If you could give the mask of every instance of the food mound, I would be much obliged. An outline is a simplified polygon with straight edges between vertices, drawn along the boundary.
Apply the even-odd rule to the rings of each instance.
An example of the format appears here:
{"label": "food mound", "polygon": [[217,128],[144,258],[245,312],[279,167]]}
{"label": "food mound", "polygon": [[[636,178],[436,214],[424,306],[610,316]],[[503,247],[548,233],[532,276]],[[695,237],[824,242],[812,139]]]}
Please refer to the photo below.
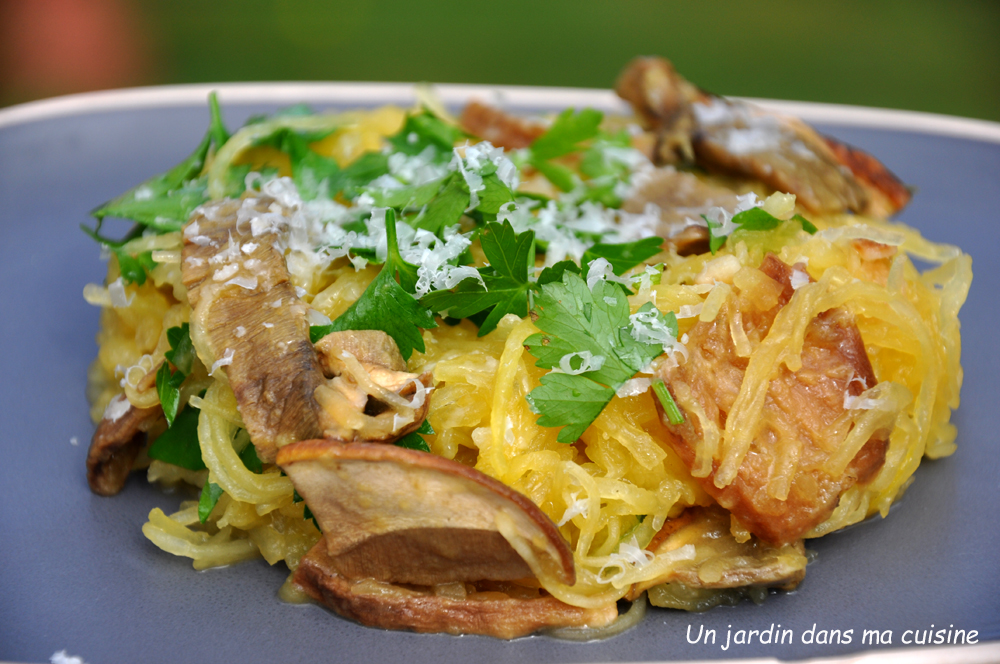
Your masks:
{"label": "food mound", "polygon": [[[300,107],[253,119],[230,135],[212,96],[210,130],[189,159],[99,208],[93,236],[110,256],[106,286],[88,285],[84,297],[104,309],[88,391],[97,427],[87,460],[89,485],[100,495],[116,494],[134,469],[145,469],[150,482],[191,485],[201,494],[170,515],[154,508],[142,532],[163,551],[192,558],[197,570],[259,557],[292,570],[281,597],[315,601],[368,626],[513,638],[544,629],[573,639],[606,636],[635,623],[647,605],[697,611],[798,586],[807,571],[806,541],[890,510],[922,459],[951,455],[957,434],[949,419],[962,383],[958,313],[971,283],[971,259],[956,248],[933,243],[887,217],[906,205],[911,193],[873,157],[822,135],[800,121],[704,92],[682,78],[662,59],[640,59],[627,66],[616,87],[636,116],[608,118],[591,109],[568,109],[553,118],[520,117],[472,100],[455,119],[427,94],[417,108],[322,114]],[[100,235],[103,217],[132,219],[136,227],[121,241]],[[912,259],[935,267],[920,273]],[[619,599],[633,604],[619,617]]]}

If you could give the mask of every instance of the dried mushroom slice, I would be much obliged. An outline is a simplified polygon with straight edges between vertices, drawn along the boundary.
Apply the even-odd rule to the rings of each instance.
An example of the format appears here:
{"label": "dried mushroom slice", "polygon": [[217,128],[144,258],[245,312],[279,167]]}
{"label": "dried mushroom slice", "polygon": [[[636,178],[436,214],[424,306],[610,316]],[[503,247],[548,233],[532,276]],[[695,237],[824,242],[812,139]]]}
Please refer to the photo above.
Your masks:
{"label": "dried mushroom slice", "polygon": [[912,191],[879,161],[871,155],[859,149],[836,140],[828,136],[822,136],[824,140],[839,162],[849,169],[869,193],[870,199],[866,212],[877,217],[886,218],[907,205],[912,197]]}
{"label": "dried mushroom slice", "polygon": [[659,163],[691,162],[695,158],[691,142],[696,126],[696,120],[691,104],[707,97],[705,93],[678,74],[670,62],[662,58],[652,57],[641,57],[634,60],[624,69],[615,85],[615,91],[623,99],[631,104],[634,111],[645,127],[657,130],[657,140],[653,158]]}
{"label": "dried mushroom slice", "polygon": [[332,332],[315,344],[322,367],[330,379],[316,390],[315,396],[321,409],[320,424],[324,438],[346,442],[354,441],[391,442],[419,428],[425,419],[429,408],[428,395],[432,379],[429,373],[419,375],[405,371],[405,363],[394,340],[385,332],[374,330]]}
{"label": "dried mushroom slice", "polygon": [[766,112],[746,103],[716,98],[708,105],[695,105],[699,130],[693,142],[697,163],[710,170],[746,176],[762,182],[777,191],[795,194],[798,202],[814,213],[867,212],[869,203],[869,194],[848,169],[844,166],[817,132],[799,120]]}
{"label": "dried mushroom slice", "polygon": [[235,395],[241,415],[262,461],[273,462],[278,447],[292,442],[322,436],[318,406],[314,394],[324,379],[309,334],[306,316],[307,306],[297,298],[282,252],[275,246],[284,220],[284,209],[272,199],[262,197],[223,201],[200,207],[183,230],[182,276],[192,308],[191,334],[198,350],[211,356],[200,358],[214,373],[223,368]]}
{"label": "dried mushroom slice", "polygon": [[892,173],[870,155],[822,136],[800,120],[766,111],[748,103],[705,93],[676,73],[669,62],[661,58],[638,58],[625,68],[616,86],[619,96],[630,103],[643,125],[656,135],[657,145],[654,155],[656,163],[694,163],[708,170],[749,178],[763,183],[777,191],[795,194],[802,205],[816,213],[858,212],[884,217],[901,209],[909,200],[909,191]]}
{"label": "dried mushroom slice", "polygon": [[162,410],[159,405],[149,408],[135,408],[122,393],[110,401],[93,436],[86,461],[88,484],[94,493],[104,496],[112,496],[121,491],[136,459],[146,442],[146,433],[163,418]]}
{"label": "dried mushroom slice", "polygon": [[722,589],[752,587],[794,589],[804,577],[807,561],[802,539],[778,547],[753,536],[741,542],[732,533],[731,515],[719,506],[690,508],[675,519],[668,520],[646,548],[657,554],[670,552],[689,544],[694,546],[695,558],[680,563],[666,575],[635,584],[627,596],[633,600],[646,590],[664,583],[680,583],[690,589]]}
{"label": "dried mushroom slice", "polygon": [[885,430],[876,431],[839,475],[830,475],[823,467],[842,444],[847,433],[838,426],[845,412],[845,396],[854,398],[877,382],[852,314],[838,307],[824,312],[808,322],[801,354],[801,368],[793,373],[783,364],[769,380],[759,423],[732,481],[719,487],[716,482],[720,459],[697,455],[710,432],[724,429],[741,389],[752,350],[765,339],[776,317],[795,292],[790,284],[793,268],[769,254],[759,270],[745,267],[733,279],[740,293],[730,296],[712,321],[698,321],[688,333],[688,360],[678,366],[664,366],[660,374],[685,417],[681,424],[672,424],[657,401],[670,444],[702,486],[723,507],[730,511],[753,533],[766,541],[778,544],[794,542],[829,516],[845,489],[870,481],[883,465],[888,442]]}
{"label": "dried mushroom slice", "polygon": [[701,219],[701,215],[709,213],[712,206],[733,210],[738,204],[737,196],[732,190],[712,184],[690,173],[677,170],[670,166],[659,168],[644,175],[639,186],[622,204],[622,210],[635,214],[646,212],[653,204],[660,220],[656,233],[667,240],[668,245],[673,246],[679,255],[706,253],[709,249],[709,234],[706,226],[692,223]]}
{"label": "dried mushroom slice", "polygon": [[[385,445],[312,440],[282,447],[276,459],[311,509],[325,534],[326,549],[335,572],[347,578],[425,585],[470,581],[511,581],[536,576],[550,577],[570,586],[576,581],[571,551],[550,519],[526,497],[476,470],[432,454]],[[531,560],[525,560],[515,548],[527,553]]]}
{"label": "dried mushroom slice", "polygon": [[313,599],[341,615],[368,626],[386,629],[407,629],[426,633],[475,634],[511,639],[552,627],[603,627],[612,623],[618,616],[616,603],[594,609],[574,607],[532,588],[499,583],[457,583],[420,587],[396,585],[372,579],[351,579],[344,576],[323,539],[302,559],[293,579]]}

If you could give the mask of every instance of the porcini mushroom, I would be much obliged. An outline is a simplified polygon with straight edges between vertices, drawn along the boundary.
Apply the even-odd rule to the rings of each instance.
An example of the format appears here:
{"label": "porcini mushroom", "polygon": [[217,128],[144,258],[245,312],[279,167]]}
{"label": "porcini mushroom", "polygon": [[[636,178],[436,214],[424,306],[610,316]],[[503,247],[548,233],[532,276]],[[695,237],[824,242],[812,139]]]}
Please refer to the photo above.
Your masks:
{"label": "porcini mushroom", "polygon": [[756,180],[782,192],[795,194],[799,202],[811,211],[819,213],[858,212],[884,217],[901,209],[910,200],[909,190],[887,169],[870,155],[823,136],[802,121],[768,111],[746,102],[713,95],[697,88],[677,73],[669,62],[661,58],[638,58],[626,67],[616,86],[617,93],[631,105],[646,129],[656,134],[657,144],[654,156],[657,163],[692,162],[708,170]]}
{"label": "porcini mushroom", "polygon": [[324,438],[343,441],[391,442],[417,429],[425,420],[429,407],[428,391],[431,386],[431,374],[419,375],[405,371],[406,365],[393,338],[379,330],[334,331],[318,341],[316,347],[325,375],[330,379],[318,388],[315,395],[321,409],[320,423]]}
{"label": "porcini mushroom", "polygon": [[162,408],[158,405],[150,408],[138,408],[131,404],[123,393],[110,401],[92,439],[87,458],[88,484],[93,492],[103,496],[112,496],[121,491],[139,453],[146,443],[146,434],[163,416]]}
{"label": "porcini mushroom", "polygon": [[477,633],[509,638],[552,626],[598,626],[610,623],[618,614],[613,604],[596,609],[573,608],[539,591],[532,577],[547,577],[570,586],[576,581],[572,553],[551,520],[525,496],[474,469],[428,453],[386,445],[315,440],[290,445],[280,449],[277,460],[310,507],[325,536],[303,560],[294,578],[311,596],[341,614],[372,626],[458,633]]}
{"label": "porcini mushroom", "polygon": [[775,587],[792,591],[804,577],[807,560],[802,539],[778,547],[751,535],[741,542],[732,534],[731,515],[716,505],[707,507],[695,507],[687,509],[677,518],[668,520],[646,548],[654,554],[663,554],[689,544],[694,545],[695,555],[693,559],[681,562],[664,575],[634,584],[628,595],[628,599],[634,599],[650,588],[665,583],[680,583],[690,589],[719,589],[753,587]]}
{"label": "porcini mushroom", "polygon": [[[280,450],[276,462],[288,475],[324,531],[327,550],[344,575],[350,578],[372,578],[387,582],[429,585],[458,581],[515,580],[542,573],[571,586],[575,580],[572,553],[551,521],[537,506],[520,493],[474,469],[435,455],[388,445],[312,440],[286,446]],[[531,551],[527,562],[517,550]]]}
{"label": "porcini mushroom", "polygon": [[241,414],[261,460],[273,462],[278,447],[290,442],[322,436],[318,407],[314,394],[324,378],[310,339],[305,304],[297,297],[282,253],[275,246],[284,210],[274,200],[263,197],[221,201],[198,208],[185,228],[182,258],[182,276],[192,308],[191,336],[199,353],[211,355],[200,359],[214,372],[224,367]]}

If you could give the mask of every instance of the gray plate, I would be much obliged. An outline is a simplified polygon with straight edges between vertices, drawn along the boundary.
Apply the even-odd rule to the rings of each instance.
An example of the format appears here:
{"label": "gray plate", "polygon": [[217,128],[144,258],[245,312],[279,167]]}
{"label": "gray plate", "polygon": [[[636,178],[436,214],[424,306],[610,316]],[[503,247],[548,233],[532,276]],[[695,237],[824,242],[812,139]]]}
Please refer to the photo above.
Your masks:
{"label": "gray plate", "polygon": [[[152,507],[175,508],[182,496],[165,494],[135,475],[118,498],[97,498],[86,487],[84,460],[92,430],[84,394],[86,369],[94,356],[99,312],[81,299],[82,285],[104,279],[97,247],[78,230],[89,209],[186,157],[208,126],[204,86],[74,97],[0,112],[0,418],[0,628],[0,660],[41,662],[62,648],[91,662],[239,662],[352,660],[427,662],[512,661],[600,661],[829,656],[871,648],[860,641],[863,629],[891,630],[894,649],[905,630],[949,627],[978,631],[980,641],[1000,640],[1000,491],[996,438],[1000,425],[997,337],[1000,264],[989,256],[1000,248],[1000,126],[949,119],[808,105],[795,106],[825,131],[876,154],[918,193],[901,218],[931,239],[959,245],[974,256],[975,282],[962,314],[965,375],[962,406],[952,417],[960,432],[954,457],[921,465],[913,485],[885,522],[878,519],[810,543],[819,556],[797,593],[772,595],[762,607],[747,603],[702,614],[655,610],[633,631],[603,643],[575,644],[540,636],[507,642],[483,638],[384,632],[352,624],[319,607],[286,605],[275,597],[287,570],[256,561],[225,569],[193,572],[189,561],[160,552],[139,531]],[[406,86],[285,86],[221,86],[227,120],[234,127],[250,114],[301,100],[323,105],[362,106],[412,98]],[[585,103],[611,110],[618,106],[607,92],[506,89],[502,96],[513,109],[540,110]],[[728,630],[768,629],[772,624],[794,630],[795,644],[720,647]],[[854,630],[850,644],[802,644],[801,635],[815,624],[817,630]],[[718,630],[720,644],[687,644],[687,627]],[[443,87],[445,100],[455,102],[484,89]]]}

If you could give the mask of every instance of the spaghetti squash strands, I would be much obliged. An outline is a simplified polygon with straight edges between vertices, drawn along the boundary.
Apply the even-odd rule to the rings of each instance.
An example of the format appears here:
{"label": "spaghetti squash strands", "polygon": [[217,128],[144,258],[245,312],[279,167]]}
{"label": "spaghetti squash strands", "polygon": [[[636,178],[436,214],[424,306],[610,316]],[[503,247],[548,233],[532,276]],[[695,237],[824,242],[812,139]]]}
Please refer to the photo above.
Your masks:
{"label": "spaghetti squash strands", "polygon": [[[810,213],[793,196],[687,169],[656,168],[641,146],[685,145],[684,127],[663,126],[671,114],[656,114],[649,132],[634,139],[591,110],[566,113],[538,128],[540,151],[522,154],[532,168],[521,173],[517,156],[464,134],[441,113],[387,109],[340,114],[287,114],[249,124],[230,135],[213,124],[214,146],[165,200],[192,191],[209,197],[183,229],[151,228],[112,248],[106,284],[87,286],[87,300],[102,306],[99,354],[87,377],[95,422],[120,393],[134,407],[159,408],[158,366],[174,371],[169,331],[187,323],[196,358],[174,396],[190,430],[170,432],[189,453],[150,464],[150,481],[190,484],[202,497],[170,515],[154,508],[142,531],[155,545],[204,569],[257,557],[309,571],[317,587],[335,587],[367,607],[390,595],[397,606],[534,598],[584,609],[611,621],[616,601],[648,592],[659,605],[699,608],[761,594],[729,581],[779,560],[804,573],[803,538],[818,537],[887,510],[908,486],[921,459],[955,452],[957,431],[949,421],[962,385],[959,313],[971,283],[971,259],[953,246],[932,243],[903,225],[861,215]],[[208,348],[205,317],[192,309],[181,272],[204,269],[209,286],[245,295],[263,252],[288,270],[287,288],[260,306],[261,320],[239,319],[222,332],[243,344],[279,348],[271,312],[295,303],[313,335],[378,330],[413,347],[391,372],[350,355],[351,382],[317,368],[316,381],[347,418],[391,417],[401,446],[479,470],[534,503],[572,553],[575,584],[559,580],[509,514],[499,510],[494,527],[536,577],[501,586],[450,583],[410,588],[339,576],[336,556],[312,560],[322,536],[292,483],[252,442],[255,403],[238,404],[228,381],[234,358]],[[796,480],[806,468],[829,498],[789,540],[769,542],[758,524],[716,498],[744,481],[744,468],[767,452],[753,488],[756,498],[782,508],[804,495]],[[737,201],[768,200],[747,227],[717,203],[658,210],[629,197],[659,176]],[[524,343],[543,327],[547,298],[568,280],[591,292],[573,291],[583,333]],[[707,357],[728,363],[702,382],[665,380]],[[602,631],[556,632],[563,636],[611,634],[641,617],[646,600],[639,598],[627,616]],[[205,233],[222,204],[234,214],[232,238]],[[682,97],[690,123],[704,123],[708,99]],[[728,223],[708,254],[704,218]],[[404,373],[430,378],[409,390],[382,381]],[[794,276],[783,282],[763,265],[778,258]],[[672,398],[684,422],[660,417],[661,406]],[[577,430],[552,427],[554,403]],[[689,450],[675,445],[679,427],[694,433]],[[218,202],[227,195],[255,199],[257,206]],[[686,523],[701,539],[670,536]],[[841,351],[859,362],[821,362]],[[755,578],[752,585],[779,586],[783,578]],[[168,428],[164,420],[148,428],[154,440]],[[396,247],[390,247],[386,219],[395,224]],[[921,274],[911,258],[937,264]],[[496,131],[512,126],[498,109]],[[612,308],[627,325],[610,327]],[[526,398],[541,387],[549,388],[544,399]],[[289,582],[281,596],[302,597]]]}

